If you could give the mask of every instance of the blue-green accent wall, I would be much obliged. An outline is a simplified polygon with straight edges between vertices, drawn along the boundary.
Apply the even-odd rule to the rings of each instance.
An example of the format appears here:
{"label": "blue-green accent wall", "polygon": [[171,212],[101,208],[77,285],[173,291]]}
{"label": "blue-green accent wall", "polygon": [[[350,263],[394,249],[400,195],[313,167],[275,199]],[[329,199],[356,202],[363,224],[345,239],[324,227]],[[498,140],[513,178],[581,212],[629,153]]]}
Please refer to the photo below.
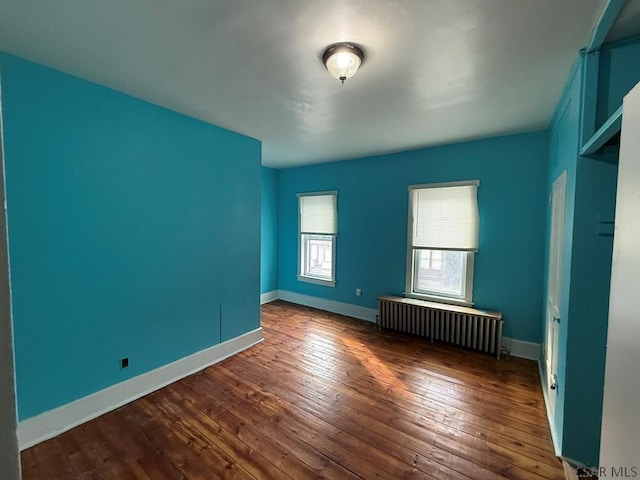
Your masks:
{"label": "blue-green accent wall", "polygon": [[266,167],[262,167],[261,223],[261,269],[260,292],[265,293],[277,290],[278,228],[278,207],[277,203],[278,193],[278,171],[274,169]]}
{"label": "blue-green accent wall", "polygon": [[[474,302],[478,308],[503,311],[506,336],[526,341],[540,342],[540,335],[545,223],[546,183],[548,156],[548,131],[529,133],[319,165],[278,170],[279,248],[278,289],[376,309],[379,294],[400,294],[404,291],[407,242],[408,185],[479,179],[480,237],[474,272]],[[336,277],[336,288],[297,281],[298,209],[296,192],[338,190],[338,223]],[[356,287],[362,290],[361,298],[354,295]]]}
{"label": "blue-green accent wall", "polygon": [[[259,327],[261,142],[3,53],[0,57],[14,330],[19,418],[23,420]],[[130,367],[124,371],[119,368],[120,357],[129,357]]]}

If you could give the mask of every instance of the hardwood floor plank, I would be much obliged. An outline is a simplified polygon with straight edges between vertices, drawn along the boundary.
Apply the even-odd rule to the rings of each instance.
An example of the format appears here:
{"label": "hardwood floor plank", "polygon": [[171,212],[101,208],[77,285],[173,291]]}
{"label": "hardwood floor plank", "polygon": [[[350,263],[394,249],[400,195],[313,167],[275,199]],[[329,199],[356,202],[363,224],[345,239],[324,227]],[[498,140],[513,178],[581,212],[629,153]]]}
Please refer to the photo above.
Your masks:
{"label": "hardwood floor plank", "polygon": [[76,475],[76,471],[66,455],[57,438],[53,438],[44,442],[38,446],[42,447],[33,452],[34,453],[40,473],[41,477],[45,479],[61,479],[72,478]]}
{"label": "hardwood floor plank", "polygon": [[[511,388],[510,382],[504,383],[482,384],[475,375],[471,381],[461,381],[468,377],[466,369],[453,371],[450,376],[443,377],[442,373],[432,370],[436,368],[443,371],[451,370],[440,365],[428,364],[429,368],[425,368],[424,364],[411,364],[407,361],[408,355],[404,352],[403,362],[398,363],[394,361],[398,353],[397,349],[392,356],[385,351],[376,350],[375,358],[371,356],[371,349],[367,347],[362,348],[355,342],[350,342],[348,350],[359,352],[358,359],[371,372],[376,372],[376,377],[383,376],[385,372],[381,371],[378,364],[383,360],[385,370],[399,383],[409,382],[413,385],[420,385],[424,388],[431,387],[441,392],[454,397],[464,396],[466,400],[476,404],[486,406],[492,403],[492,398],[496,395],[502,395]],[[543,406],[541,396],[533,397],[519,396],[514,392],[520,392],[520,389],[512,389],[510,398],[517,407],[513,411],[520,412],[524,410],[527,416],[539,417],[541,413],[538,407]],[[310,355],[316,355],[316,359],[329,356],[333,359],[337,356],[342,355],[345,350],[335,341],[328,343],[316,340],[312,345],[307,346]],[[486,356],[474,352],[469,354],[475,356],[482,361],[486,361]],[[397,342],[403,338],[390,337],[389,343]],[[476,398],[483,393],[489,393],[493,395],[483,395],[482,401]],[[452,362],[448,356],[442,363]],[[448,349],[454,350],[453,346]]]}
{"label": "hardwood floor plank", "polygon": [[100,438],[93,432],[96,423],[82,425],[71,430],[65,434],[64,440],[61,444],[67,456],[78,474],[78,478],[85,479],[102,478],[113,479],[117,478],[112,472],[110,467],[105,461],[103,456],[101,456],[99,446]]}
{"label": "hardwood floor plank", "polygon": [[[519,422],[524,421],[526,424],[520,424],[512,421],[512,426],[517,426],[523,431],[529,433],[537,433],[537,436],[546,440],[550,439],[549,433],[547,428],[538,426],[546,424],[546,417],[542,416],[536,419],[530,419],[515,412]],[[425,399],[421,400],[428,408],[433,408],[433,401],[447,403],[452,406],[459,409],[460,405],[460,401],[447,401],[443,396],[438,393],[427,392]],[[488,413],[480,406],[480,410],[475,411],[480,417],[488,417],[498,415],[503,416],[503,409],[497,407],[490,409]],[[463,401],[462,409],[473,411]],[[539,440],[533,443],[539,443]]]}
{"label": "hardwood floor plank", "polygon": [[42,480],[38,464],[38,460],[35,455],[35,450],[32,448],[22,452],[21,455],[22,479],[25,480]]}
{"label": "hardwood floor plank", "polygon": [[225,411],[220,415],[219,420],[225,427],[231,431],[243,441],[262,454],[280,470],[292,478],[297,479],[310,479],[317,478],[317,474],[312,467],[305,463],[295,455],[296,452],[290,451],[284,447],[277,437],[275,438],[265,435],[258,426],[254,426],[241,420],[230,411]]}
{"label": "hardwood floor plank", "polygon": [[[399,412],[394,406],[396,413],[386,417],[384,409],[375,406],[377,402],[370,399],[364,398],[363,404],[360,408],[355,403],[353,410],[363,412],[363,416],[372,415],[363,422],[370,427],[375,426],[377,418],[394,427],[386,432],[390,440],[382,450],[388,453],[394,451],[393,446],[402,444],[406,455],[412,458],[415,453],[408,451],[406,435],[402,440],[398,439],[400,433],[408,431],[407,436],[412,436],[423,442],[426,437],[432,445],[438,437],[447,436],[449,432],[443,431],[433,432],[429,430],[430,421],[425,423],[418,415],[414,415],[414,423],[404,423],[402,419],[407,416],[407,412]],[[340,414],[331,414],[332,410],[343,412],[345,408],[353,409],[343,404],[334,405],[330,397],[325,404],[315,393],[311,395],[311,401],[305,404],[305,398],[300,398],[293,400],[295,404],[313,412],[320,418],[325,418],[342,431],[347,431],[344,420]],[[496,446],[492,449],[484,444],[482,451],[471,448],[466,448],[466,460],[481,460],[485,463],[489,458],[494,473],[502,470],[502,465],[513,463],[513,455],[507,450],[502,451]],[[290,386],[296,379],[289,378],[285,372],[281,371],[272,376],[268,371],[253,375],[247,370],[236,369],[234,378],[242,378],[246,381],[250,379],[257,382],[265,382],[252,388],[258,389],[274,383],[275,379],[279,377],[285,379],[288,386],[287,390],[283,394],[293,390],[302,395],[304,387],[298,386],[294,389]],[[467,445],[477,446],[478,441],[475,437],[459,432],[455,441],[465,440],[459,444],[449,448],[450,453],[454,454],[465,449]],[[511,478],[531,478],[528,472],[514,467]],[[365,429],[356,429],[353,435],[361,439],[367,437]],[[370,443],[380,443],[386,437],[369,437]],[[527,460],[530,465],[536,465],[536,469],[546,469],[545,465],[538,466],[538,462]],[[319,412],[314,408],[319,405],[323,405],[327,408]],[[233,369],[232,362],[225,362],[224,367]],[[352,418],[356,416],[353,412],[349,412],[347,416]],[[422,445],[418,452],[425,450],[425,445]],[[399,456],[400,461],[408,460]],[[494,454],[486,454],[492,450]],[[337,384],[336,389],[342,388]],[[465,470],[468,475],[470,470]]]}
{"label": "hardwood floor plank", "polygon": [[[414,417],[416,425],[420,428],[430,428],[422,425],[424,417],[419,414],[414,412],[415,407],[409,404],[409,408],[404,411],[399,411],[400,402],[396,397],[382,402],[373,400],[362,395],[358,392],[351,392],[347,390],[342,392],[347,396],[355,396],[356,408],[359,397],[363,402],[368,404],[366,410],[376,418],[384,418],[388,424],[393,424],[399,415],[404,418],[410,417]],[[551,462],[554,466],[557,462],[557,459],[546,454],[546,452],[538,450],[532,446],[520,445],[518,441],[513,444],[519,447],[524,447],[531,458],[543,462]],[[301,379],[289,378],[285,369],[277,372],[278,375],[287,380],[287,384],[290,385]],[[475,445],[476,441],[474,437],[461,431],[458,435],[465,438],[467,444]],[[351,408],[349,401],[343,401],[338,408],[340,410],[347,408]],[[265,363],[264,367],[278,368],[275,361],[272,360]],[[236,375],[241,376],[246,376],[247,372],[235,371]],[[335,388],[340,389],[342,384],[338,383]],[[385,404],[388,402],[392,402],[392,408]],[[537,437],[533,443],[534,445],[540,441]],[[438,418],[438,423],[444,422],[442,418]],[[231,364],[227,362],[225,365],[228,369]],[[494,439],[500,440],[497,436],[493,436]],[[303,384],[297,389],[304,388]],[[491,423],[496,424],[495,419]],[[501,442],[508,438],[504,437]],[[261,372],[260,376],[265,376]],[[288,355],[285,353],[280,356]]]}
{"label": "hardwood floor plank", "polygon": [[[220,382],[219,387],[233,385],[237,395],[233,405],[227,410],[246,424],[252,424],[258,427],[261,433],[269,433],[268,437],[280,439],[278,443],[282,443],[284,438],[289,444],[296,443],[294,448],[282,448],[290,452],[315,470],[316,479],[325,475],[329,478],[352,478],[353,474],[346,469],[315,449],[294,439],[288,432],[282,429],[274,429],[264,422],[269,419],[280,414],[282,410],[280,402],[265,403],[260,400],[259,389],[255,389],[245,381],[241,381],[233,375],[223,376],[222,371],[218,369],[215,375],[211,375],[208,383],[212,388],[216,388],[216,382]],[[297,432],[304,425],[296,425]],[[266,396],[273,399],[273,394]]]}
{"label": "hardwood floor plank", "polygon": [[262,306],[263,343],[21,453],[24,479],[113,479],[167,480],[228,478],[233,479],[375,479],[472,480],[500,479],[533,480],[564,478],[561,462],[554,455],[536,363],[514,358],[498,361],[490,356],[395,333],[377,331],[373,324],[279,301]]}
{"label": "hardwood floor plank", "polygon": [[236,460],[227,456],[212,445],[200,431],[191,428],[189,424],[190,418],[183,419],[178,414],[176,403],[179,399],[173,398],[169,389],[161,392],[156,392],[142,399],[141,406],[158,421],[158,425],[149,425],[150,439],[167,455],[171,462],[186,478],[193,479],[221,478],[230,479],[248,479],[252,478],[250,474],[240,467]]}
{"label": "hardwood floor plank", "polygon": [[277,468],[260,454],[258,450],[253,449],[248,445],[241,441],[238,437],[218,423],[207,411],[207,402],[201,402],[202,397],[195,395],[192,389],[183,389],[181,384],[174,384],[171,388],[176,390],[179,394],[188,395],[189,404],[178,405],[181,409],[180,415],[190,418],[190,422],[194,428],[205,433],[208,439],[215,444],[230,457],[240,459],[242,467],[250,473],[254,478],[290,478]]}

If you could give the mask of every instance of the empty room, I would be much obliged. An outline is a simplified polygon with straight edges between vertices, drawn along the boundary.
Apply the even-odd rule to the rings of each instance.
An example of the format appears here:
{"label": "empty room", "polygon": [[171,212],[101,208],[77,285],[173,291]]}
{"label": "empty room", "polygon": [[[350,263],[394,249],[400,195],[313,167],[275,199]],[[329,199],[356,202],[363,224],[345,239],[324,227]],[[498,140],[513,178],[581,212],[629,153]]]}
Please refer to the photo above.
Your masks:
{"label": "empty room", "polygon": [[3,204],[0,219],[0,473],[1,479],[97,479],[513,479],[640,478],[640,279],[640,196],[640,0],[393,0],[137,1],[3,0],[0,4],[0,150]]}

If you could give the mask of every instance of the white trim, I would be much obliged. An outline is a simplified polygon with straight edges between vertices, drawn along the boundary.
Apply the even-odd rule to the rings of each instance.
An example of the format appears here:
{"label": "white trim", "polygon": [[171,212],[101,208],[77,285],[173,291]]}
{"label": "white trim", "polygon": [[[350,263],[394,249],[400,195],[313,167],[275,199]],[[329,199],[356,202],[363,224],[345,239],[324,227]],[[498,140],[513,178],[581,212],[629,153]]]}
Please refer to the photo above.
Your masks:
{"label": "white trim", "polygon": [[260,294],[260,304],[262,305],[268,303],[269,303],[278,299],[278,290],[274,290]]}
{"label": "white trim", "polygon": [[301,294],[284,290],[278,290],[278,298],[285,301],[323,310],[372,322],[376,322],[378,310],[351,304]]}
{"label": "white trim", "polygon": [[319,285],[327,286],[331,287],[335,287],[336,282],[333,280],[326,280],[314,277],[313,277],[300,274],[297,276],[297,280],[300,281],[314,284]]}
{"label": "white trim", "polygon": [[546,380],[547,377],[544,371],[544,366],[542,362],[538,358],[538,368],[542,391],[545,404],[549,428],[551,433],[554,450],[556,456],[561,457],[561,451],[560,446],[555,430],[553,426],[554,423],[550,408],[550,402],[548,396],[548,392],[546,386],[547,385]]}
{"label": "white trim", "polygon": [[72,402],[19,422],[18,428],[19,446],[23,450],[62,433],[163,387],[221,361],[263,341],[262,329],[258,328],[235,338],[213,346],[168,364]]}
{"label": "white trim", "polygon": [[524,341],[507,337],[502,337],[502,347],[509,349],[512,356],[537,361],[539,361],[541,352],[541,344],[533,342]]}

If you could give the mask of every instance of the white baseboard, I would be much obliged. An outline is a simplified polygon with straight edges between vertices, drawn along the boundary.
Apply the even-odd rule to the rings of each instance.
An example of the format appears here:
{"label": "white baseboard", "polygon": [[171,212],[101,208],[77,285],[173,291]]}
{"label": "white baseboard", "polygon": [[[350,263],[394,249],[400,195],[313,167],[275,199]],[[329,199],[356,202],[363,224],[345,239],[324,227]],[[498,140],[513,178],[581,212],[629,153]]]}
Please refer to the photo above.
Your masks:
{"label": "white baseboard", "polygon": [[262,329],[258,328],[233,339],[200,351],[176,361],[117,384],[95,393],[22,421],[18,425],[19,447],[23,450],[62,433],[163,387],[225,359],[261,342],[263,338]]}
{"label": "white baseboard", "polygon": [[334,313],[372,322],[376,322],[377,309],[373,309],[356,305],[300,294],[294,292],[283,290],[278,290],[278,298],[282,300],[297,304],[311,307]]}
{"label": "white baseboard", "polygon": [[541,351],[541,345],[537,343],[519,340],[507,337],[503,337],[502,342],[502,347],[509,349],[512,356],[533,360],[537,362],[539,360]]}
{"label": "white baseboard", "polygon": [[278,299],[278,290],[273,290],[268,292],[267,292],[260,295],[260,305],[274,301]]}

